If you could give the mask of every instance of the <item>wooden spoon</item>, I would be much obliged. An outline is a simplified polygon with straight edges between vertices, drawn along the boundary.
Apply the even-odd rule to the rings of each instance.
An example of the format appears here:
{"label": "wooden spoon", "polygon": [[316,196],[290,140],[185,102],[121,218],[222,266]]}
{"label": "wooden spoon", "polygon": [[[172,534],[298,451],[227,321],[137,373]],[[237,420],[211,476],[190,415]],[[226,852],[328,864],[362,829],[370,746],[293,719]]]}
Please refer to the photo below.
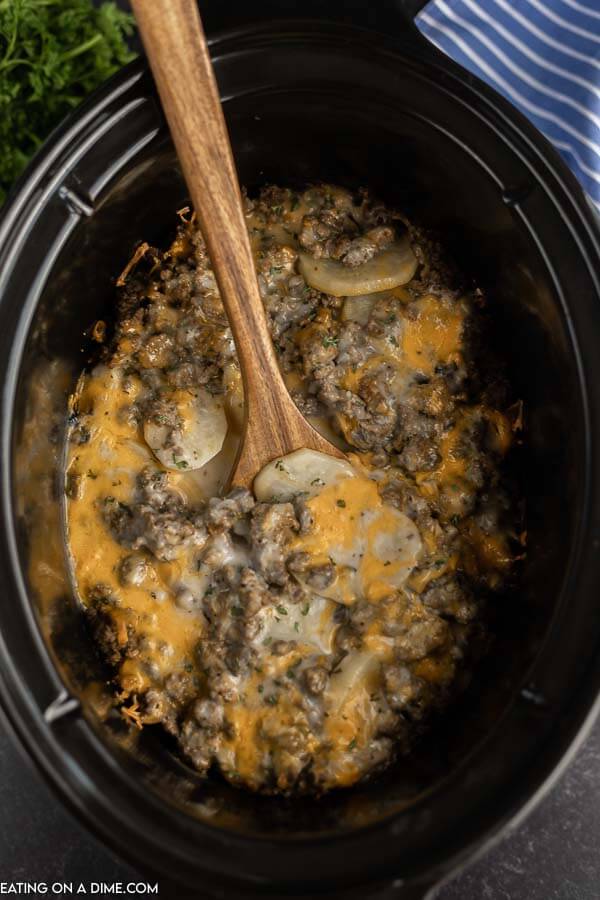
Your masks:
{"label": "wooden spoon", "polygon": [[244,387],[245,417],[240,448],[230,479],[230,485],[251,488],[255,475],[269,462],[300,448],[314,449],[342,459],[344,455],[316,431],[303,417],[291,399],[280,372],[259,291],[236,171],[208,49],[201,23],[196,0],[131,0],[137,22],[187,184],[202,230],[235,341]]}

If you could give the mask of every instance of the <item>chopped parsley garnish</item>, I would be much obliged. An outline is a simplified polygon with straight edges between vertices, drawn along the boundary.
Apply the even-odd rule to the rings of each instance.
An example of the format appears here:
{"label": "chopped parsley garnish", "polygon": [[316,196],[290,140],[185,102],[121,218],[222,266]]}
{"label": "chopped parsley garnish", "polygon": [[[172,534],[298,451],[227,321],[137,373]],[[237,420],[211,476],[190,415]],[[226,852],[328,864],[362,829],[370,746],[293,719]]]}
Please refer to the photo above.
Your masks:
{"label": "chopped parsley garnish", "polygon": [[339,499],[336,501],[336,505],[340,508],[345,508],[346,506],[346,501],[343,499]]}
{"label": "chopped parsley garnish", "polygon": [[280,605],[276,607],[276,611],[281,615],[285,615],[285,616],[289,615],[287,610],[284,606]]}
{"label": "chopped parsley garnish", "polygon": [[322,347],[327,348],[334,346],[336,346],[338,342],[338,338],[331,337],[329,336],[324,336],[322,343]]}
{"label": "chopped parsley garnish", "polygon": [[265,702],[272,706],[273,706],[277,705],[278,699],[276,695],[272,694],[265,697]]}
{"label": "chopped parsley garnish", "polygon": [[354,750],[356,747],[357,743],[356,739],[352,739],[352,740],[348,745],[348,750]]}
{"label": "chopped parsley garnish", "polygon": [[301,610],[301,615],[304,616],[308,615],[310,609],[310,605],[307,601],[303,606]]}

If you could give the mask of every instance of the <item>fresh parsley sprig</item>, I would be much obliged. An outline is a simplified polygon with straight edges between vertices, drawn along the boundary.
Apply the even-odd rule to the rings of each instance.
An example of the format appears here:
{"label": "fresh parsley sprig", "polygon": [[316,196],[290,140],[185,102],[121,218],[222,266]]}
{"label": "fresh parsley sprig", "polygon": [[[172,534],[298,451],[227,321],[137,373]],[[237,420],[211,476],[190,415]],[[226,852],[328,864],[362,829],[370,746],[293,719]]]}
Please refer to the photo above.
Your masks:
{"label": "fresh parsley sprig", "polygon": [[90,0],[0,0],[0,206],[4,201],[8,190],[39,146],[61,119],[97,86],[135,56],[128,46],[127,37],[133,33],[134,23],[131,15],[120,10],[114,2],[104,2],[95,8]]}

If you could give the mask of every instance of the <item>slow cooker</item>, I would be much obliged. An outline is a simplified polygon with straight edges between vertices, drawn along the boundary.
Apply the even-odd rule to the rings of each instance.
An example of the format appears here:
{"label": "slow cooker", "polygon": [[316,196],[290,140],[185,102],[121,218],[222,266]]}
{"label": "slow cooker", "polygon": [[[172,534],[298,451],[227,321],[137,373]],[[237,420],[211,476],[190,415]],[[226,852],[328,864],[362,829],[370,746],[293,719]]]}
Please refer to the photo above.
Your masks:
{"label": "slow cooker", "polygon": [[0,699],[14,732],[62,800],[102,839],[177,896],[418,897],[468,857],[483,850],[505,825],[523,815],[564,767],[599,706],[600,660],[600,235],[590,206],[573,176],[542,136],[510,105],[427,43],[410,20],[420,3],[341,4],[336,8],[310,0],[301,5],[263,2],[259,12],[243,6],[207,9],[205,23],[240,177],[250,192],[265,181],[298,186],[317,179],[370,188],[415,220],[439,232],[460,265],[487,292],[497,344],[524,409],[525,433],[517,464],[527,515],[527,549],[518,584],[494,608],[495,643],[460,700],[419,745],[417,751],[369,783],[319,798],[294,800],[253,796],[214,779],[200,780],[152,733],[133,743],[127,730],[102,716],[102,679],[74,597],[64,545],[61,473],[69,394],[91,351],[90,325],[111,312],[115,279],[139,239],[165,243],[187,195],[150,75],[143,61],[133,63],[92,96],[54,133],[12,192],[0,222],[0,380],[2,392]]}

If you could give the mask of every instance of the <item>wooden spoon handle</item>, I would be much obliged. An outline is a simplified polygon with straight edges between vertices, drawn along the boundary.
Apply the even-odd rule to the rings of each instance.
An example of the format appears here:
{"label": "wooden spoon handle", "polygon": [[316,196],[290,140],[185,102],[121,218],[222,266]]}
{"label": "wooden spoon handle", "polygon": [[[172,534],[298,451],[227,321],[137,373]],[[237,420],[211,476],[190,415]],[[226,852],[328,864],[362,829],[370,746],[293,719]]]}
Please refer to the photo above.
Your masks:
{"label": "wooden spoon handle", "polygon": [[244,381],[246,416],[251,423],[257,411],[277,456],[280,443],[287,449],[285,434],[287,415],[280,416],[280,405],[290,399],[280,373],[258,287],[237,176],[210,58],[195,0],[132,0],[132,4],[186,181],[202,230],[233,334]]}
{"label": "wooden spoon handle", "polygon": [[269,461],[301,447],[308,447],[339,456],[343,455],[319,435],[302,416],[290,397],[279,369],[259,291],[236,172],[211,62],[195,0],[132,0],[132,4],[190,194],[199,220],[236,345],[244,386],[245,422],[240,451],[231,476],[231,484],[250,487],[257,472]]}

